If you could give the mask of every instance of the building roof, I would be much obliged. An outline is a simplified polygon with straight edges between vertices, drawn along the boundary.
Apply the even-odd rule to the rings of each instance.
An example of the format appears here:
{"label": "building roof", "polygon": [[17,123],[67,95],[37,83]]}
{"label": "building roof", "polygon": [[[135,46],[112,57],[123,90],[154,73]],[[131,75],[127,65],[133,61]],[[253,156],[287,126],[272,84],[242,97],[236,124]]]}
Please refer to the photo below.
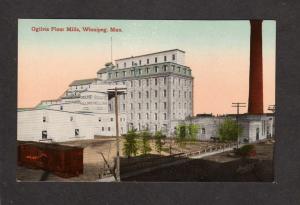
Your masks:
{"label": "building roof", "polygon": [[96,78],[92,78],[90,79],[84,79],[78,80],[74,80],[69,86],[84,85],[86,85],[91,84],[94,80],[95,82]]}
{"label": "building roof", "polygon": [[100,68],[102,69],[98,70],[97,74],[105,73],[110,69],[107,67],[103,67],[105,68]]}
{"label": "building roof", "polygon": [[185,53],[185,51],[178,49],[170,49],[172,50],[168,50],[157,52],[146,54],[135,56],[128,57],[115,60],[116,61],[128,59],[139,57],[151,55],[156,54],[168,52],[173,51],[179,51]]}

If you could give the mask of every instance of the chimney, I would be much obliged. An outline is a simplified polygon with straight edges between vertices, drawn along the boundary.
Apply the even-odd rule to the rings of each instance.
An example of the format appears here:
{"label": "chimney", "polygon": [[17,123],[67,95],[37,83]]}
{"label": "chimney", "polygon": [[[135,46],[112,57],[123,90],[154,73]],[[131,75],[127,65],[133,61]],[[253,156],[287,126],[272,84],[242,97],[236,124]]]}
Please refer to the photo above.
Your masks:
{"label": "chimney", "polygon": [[249,93],[248,110],[248,114],[262,114],[264,113],[263,106],[263,77],[262,54],[262,20],[250,20],[251,29],[250,40],[250,64],[249,87]]}

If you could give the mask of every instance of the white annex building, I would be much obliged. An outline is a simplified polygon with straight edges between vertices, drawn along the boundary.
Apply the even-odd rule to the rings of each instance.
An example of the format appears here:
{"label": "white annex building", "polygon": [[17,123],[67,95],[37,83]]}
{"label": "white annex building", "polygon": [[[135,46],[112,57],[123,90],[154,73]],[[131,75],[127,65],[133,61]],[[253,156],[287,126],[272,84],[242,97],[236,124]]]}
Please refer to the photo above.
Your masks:
{"label": "white annex building", "polygon": [[41,103],[34,108],[24,109],[18,109],[18,130],[17,139],[24,141],[41,141],[45,140],[58,141],[56,142],[80,139],[93,139],[95,135],[104,136],[114,136],[116,132],[115,127],[115,112],[114,107],[115,97],[107,92],[109,89],[120,88],[126,88],[126,92],[119,96],[119,124],[121,134],[126,133],[128,129],[134,128],[138,130],[142,130],[147,129],[153,132],[160,130],[169,135],[173,131],[178,122],[192,116],[193,106],[193,80],[191,69],[185,65],[185,52],[178,49],[175,49],[115,60],[115,64],[108,63],[97,72],[97,77],[90,79],[76,80],[72,82],[62,96],[57,99],[41,101]]}

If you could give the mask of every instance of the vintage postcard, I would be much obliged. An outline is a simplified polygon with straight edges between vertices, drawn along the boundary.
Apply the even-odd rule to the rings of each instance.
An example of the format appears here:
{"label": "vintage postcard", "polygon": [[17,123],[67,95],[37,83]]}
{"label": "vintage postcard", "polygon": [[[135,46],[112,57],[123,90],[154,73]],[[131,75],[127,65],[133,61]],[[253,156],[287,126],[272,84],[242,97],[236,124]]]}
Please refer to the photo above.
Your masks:
{"label": "vintage postcard", "polygon": [[250,182],[274,182],[273,159],[276,103],[275,98],[275,55],[276,21],[259,19],[245,20],[115,20],[45,19],[18,19],[18,84],[17,139],[18,153],[16,177],[17,182],[32,181],[40,181],[137,182],[222,182],[227,181]]}

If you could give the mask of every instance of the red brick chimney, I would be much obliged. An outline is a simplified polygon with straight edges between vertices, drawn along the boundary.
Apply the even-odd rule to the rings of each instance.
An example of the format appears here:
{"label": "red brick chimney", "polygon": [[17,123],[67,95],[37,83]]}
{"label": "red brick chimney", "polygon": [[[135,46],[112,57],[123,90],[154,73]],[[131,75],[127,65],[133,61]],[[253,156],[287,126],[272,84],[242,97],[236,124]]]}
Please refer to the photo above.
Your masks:
{"label": "red brick chimney", "polygon": [[263,100],[263,76],[262,53],[262,20],[250,20],[251,29],[250,40],[250,64],[249,87],[249,93],[248,110],[248,114],[262,114],[264,113]]}

